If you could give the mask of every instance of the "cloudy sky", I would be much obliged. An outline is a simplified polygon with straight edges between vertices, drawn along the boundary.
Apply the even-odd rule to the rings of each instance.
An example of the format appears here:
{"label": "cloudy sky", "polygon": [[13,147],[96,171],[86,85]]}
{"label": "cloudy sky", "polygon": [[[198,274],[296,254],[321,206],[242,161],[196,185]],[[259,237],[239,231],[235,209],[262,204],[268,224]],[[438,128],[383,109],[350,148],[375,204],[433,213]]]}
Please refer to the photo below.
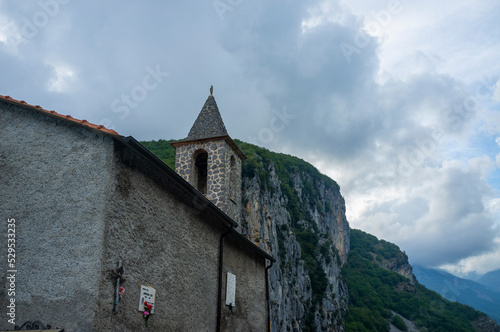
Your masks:
{"label": "cloudy sky", "polygon": [[22,1],[0,0],[0,93],[115,129],[121,134],[141,140],[184,138],[209,94],[209,86],[214,84],[214,95],[231,136],[278,151],[303,157],[338,182],[346,201],[350,225],[395,243],[405,250],[413,263],[444,267],[456,274],[481,273],[500,268],[500,12],[499,1],[379,1],[344,0],[332,1],[267,1],[259,0],[151,1],[143,2],[54,0]]}

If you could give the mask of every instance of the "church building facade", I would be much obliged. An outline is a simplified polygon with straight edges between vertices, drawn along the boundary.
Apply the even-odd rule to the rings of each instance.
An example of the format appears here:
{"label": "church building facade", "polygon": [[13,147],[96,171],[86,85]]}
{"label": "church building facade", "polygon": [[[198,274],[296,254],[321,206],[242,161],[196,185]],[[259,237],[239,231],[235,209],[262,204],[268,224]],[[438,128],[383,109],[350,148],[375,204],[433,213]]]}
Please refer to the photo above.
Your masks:
{"label": "church building facade", "polygon": [[[265,331],[269,329],[267,290],[267,273],[275,259],[237,232],[241,204],[241,165],[245,156],[228,135],[214,99],[210,94],[186,140],[174,144],[177,150],[176,171],[171,169],[133,138],[122,136],[112,130],[19,101],[8,97],[0,96],[0,181],[2,197],[0,207],[3,219],[15,225],[15,261],[13,267],[2,261],[0,307],[5,308],[13,301],[15,305],[13,322],[8,322],[3,308],[0,330],[10,331],[27,324],[45,329],[62,329],[67,332],[78,331]],[[15,277],[15,292],[8,291],[12,273]],[[1,251],[7,252],[7,241],[1,241]]]}

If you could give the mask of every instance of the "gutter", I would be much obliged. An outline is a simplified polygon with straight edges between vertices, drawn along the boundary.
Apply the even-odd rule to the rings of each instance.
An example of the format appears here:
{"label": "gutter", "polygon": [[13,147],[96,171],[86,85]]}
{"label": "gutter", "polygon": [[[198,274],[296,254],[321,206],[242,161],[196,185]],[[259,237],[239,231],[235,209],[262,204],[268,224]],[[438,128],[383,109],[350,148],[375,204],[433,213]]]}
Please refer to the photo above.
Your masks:
{"label": "gutter", "polygon": [[266,301],[267,321],[267,332],[271,332],[271,323],[270,308],[269,289],[269,269],[272,267],[275,260],[270,260],[271,264],[265,268],[265,279],[266,297]]}

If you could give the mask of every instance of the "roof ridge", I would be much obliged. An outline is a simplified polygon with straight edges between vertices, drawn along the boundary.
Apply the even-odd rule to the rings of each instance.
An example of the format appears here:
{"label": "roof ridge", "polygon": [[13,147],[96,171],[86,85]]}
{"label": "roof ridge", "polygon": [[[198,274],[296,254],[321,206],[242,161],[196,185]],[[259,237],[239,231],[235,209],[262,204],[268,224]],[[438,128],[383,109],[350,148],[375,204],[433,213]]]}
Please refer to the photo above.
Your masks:
{"label": "roof ridge", "polygon": [[37,111],[40,111],[49,115],[55,116],[71,122],[75,123],[97,130],[110,134],[120,136],[115,130],[106,128],[104,125],[99,125],[91,123],[86,120],[80,120],[73,117],[69,115],[63,115],[53,110],[47,110],[43,108],[39,105],[34,105],[30,104],[23,100],[18,100],[11,97],[7,96],[0,95],[0,99],[11,104],[19,105],[25,108],[31,108]]}

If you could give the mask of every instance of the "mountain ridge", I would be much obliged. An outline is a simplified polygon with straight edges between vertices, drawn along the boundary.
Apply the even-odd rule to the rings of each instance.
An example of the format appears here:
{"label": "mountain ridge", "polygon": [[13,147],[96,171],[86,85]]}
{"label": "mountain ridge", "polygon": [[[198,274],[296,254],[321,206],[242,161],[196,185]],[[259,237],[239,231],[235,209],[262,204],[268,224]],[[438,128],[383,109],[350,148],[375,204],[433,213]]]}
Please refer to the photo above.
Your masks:
{"label": "mountain ridge", "polygon": [[471,307],[447,300],[435,292],[426,288],[416,279],[410,279],[386,267],[391,265],[383,262],[388,258],[401,257],[399,266],[409,265],[406,255],[395,245],[383,240],[379,240],[374,236],[359,230],[351,229],[351,249],[348,261],[342,272],[347,284],[350,298],[348,313],[346,320],[346,331],[400,331],[406,328],[395,330],[394,322],[395,316],[390,313],[395,312],[415,325],[419,330],[428,331],[482,331],[487,332],[500,331],[499,325],[485,314],[476,310]]}
{"label": "mountain ridge", "polygon": [[419,265],[414,265],[414,272],[419,282],[438,293],[445,298],[451,301],[456,301],[473,307],[484,312],[500,323],[500,292],[494,290],[478,282],[463,278],[458,277],[443,270],[426,268]]}
{"label": "mountain ridge", "polygon": [[496,291],[500,292],[500,269],[498,269],[489,272],[481,276],[476,282],[485,286],[495,291]]}

